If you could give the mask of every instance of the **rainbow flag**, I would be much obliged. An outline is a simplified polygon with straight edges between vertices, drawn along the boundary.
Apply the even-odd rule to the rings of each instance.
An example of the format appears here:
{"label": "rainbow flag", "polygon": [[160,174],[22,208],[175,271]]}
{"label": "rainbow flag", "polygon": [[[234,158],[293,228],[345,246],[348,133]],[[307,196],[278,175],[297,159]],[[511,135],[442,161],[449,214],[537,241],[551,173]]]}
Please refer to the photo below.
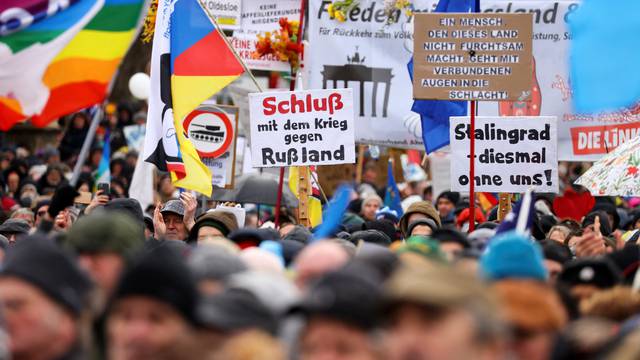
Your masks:
{"label": "rainbow flag", "polygon": [[145,161],[152,163],[161,170],[170,172],[174,184],[179,187],[197,191],[210,197],[212,190],[211,172],[202,162],[195,148],[189,139],[183,125],[183,120],[191,111],[242,74],[243,68],[197,0],[159,0],[154,35],[151,65],[151,88],[144,149]]}
{"label": "rainbow flag", "polygon": [[36,126],[43,127],[59,117],[102,102],[107,94],[109,85],[121,61],[133,40],[141,15],[144,0],[79,0],[67,8],[22,30],[0,38],[0,129],[7,130],[16,123],[28,119]]}
{"label": "rainbow flag", "polygon": [[498,205],[498,198],[497,194],[491,193],[482,192],[477,194],[478,200],[483,211],[483,212],[488,213],[491,209],[497,205]]}

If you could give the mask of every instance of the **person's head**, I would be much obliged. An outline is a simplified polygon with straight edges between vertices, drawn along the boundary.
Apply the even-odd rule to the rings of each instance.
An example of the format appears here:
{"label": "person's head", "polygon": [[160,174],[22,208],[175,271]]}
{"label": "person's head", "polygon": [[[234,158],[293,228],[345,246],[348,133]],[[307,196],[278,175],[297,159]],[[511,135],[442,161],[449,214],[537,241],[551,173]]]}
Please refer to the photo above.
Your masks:
{"label": "person's head", "polygon": [[15,194],[18,190],[20,182],[20,176],[18,172],[16,171],[11,171],[7,174],[6,179],[6,181],[9,194],[10,193]]}
{"label": "person's head", "polygon": [[9,351],[15,359],[39,358],[46,359],[59,358],[71,350],[78,340],[79,334],[79,319],[85,305],[86,297],[90,288],[90,283],[71,257],[54,244],[51,239],[35,236],[21,241],[8,251],[0,275],[0,299],[3,321],[9,336]]}
{"label": "person's head", "polygon": [[361,214],[363,218],[368,221],[375,220],[376,216],[376,212],[380,209],[383,203],[382,199],[378,195],[372,194],[364,198],[361,205]]}
{"label": "person's head", "polygon": [[77,112],[79,113],[74,114],[72,120],[72,128],[78,130],[84,129],[88,124],[89,120],[86,114],[82,112]]}
{"label": "person's head", "polygon": [[422,236],[431,236],[438,228],[437,224],[433,219],[427,218],[420,218],[410,223],[407,229],[407,236],[421,235]]}
{"label": "person's head", "polygon": [[480,262],[480,271],[483,278],[489,281],[496,281],[504,279],[531,279],[541,281],[546,281],[548,277],[547,271],[544,265],[544,260],[542,251],[539,245],[528,238],[515,232],[508,232],[495,237],[491,240],[486,250],[481,257]]}
{"label": "person's head", "polygon": [[236,218],[232,213],[220,210],[213,210],[215,211],[210,211],[204,214],[199,217],[190,231],[188,241],[191,242],[200,242],[208,238],[223,237],[227,237],[233,231],[238,229],[238,226]]}
{"label": "person's head", "polygon": [[170,198],[174,193],[175,192],[175,188],[173,184],[169,175],[165,175],[160,177],[158,185],[158,191],[162,197],[166,198]]}
{"label": "person's head", "polygon": [[549,283],[555,284],[556,281],[563,268],[564,264],[568,262],[572,259],[572,254],[568,247],[562,244],[552,240],[547,240],[541,244],[544,256],[544,263],[549,275]]}
{"label": "person's head", "polygon": [[378,173],[378,169],[375,162],[371,161],[365,164],[363,169],[362,178],[364,182],[373,183],[377,182]]}
{"label": "person's head", "polygon": [[460,194],[457,192],[447,191],[443,191],[438,197],[436,201],[436,207],[438,211],[441,218],[447,217],[451,212],[455,210],[456,206],[460,200]]}
{"label": "person's head", "polygon": [[429,203],[425,201],[419,201],[410,205],[402,216],[399,223],[399,227],[404,237],[409,237],[408,229],[408,225],[419,219],[431,219],[436,222],[438,229],[441,225],[441,219],[439,215],[437,210]]}
{"label": "person's head", "polygon": [[184,216],[184,207],[181,201],[176,199],[174,199],[166,202],[162,208],[161,212],[166,228],[165,238],[168,240],[178,240],[182,241],[186,239],[188,235],[186,227],[183,220]]}
{"label": "person's head", "polygon": [[491,287],[497,296],[500,304],[499,310],[511,329],[512,335],[509,348],[515,354],[517,359],[528,360],[542,360],[550,358],[556,335],[566,324],[568,320],[568,315],[558,295],[550,285],[534,280],[517,280],[512,279],[495,282]]}
{"label": "person's head", "polygon": [[206,295],[213,295],[223,290],[225,281],[232,275],[247,270],[247,265],[235,254],[220,246],[208,244],[198,245],[192,252],[188,260],[188,265],[197,284],[200,293]]}
{"label": "person's head", "polygon": [[447,256],[447,259],[450,261],[457,259],[462,252],[468,249],[471,249],[471,245],[465,235],[458,231],[453,229],[439,229],[432,234],[431,237],[439,242],[442,250]]}
{"label": "person's head", "polygon": [[18,219],[26,221],[29,225],[31,227],[33,227],[35,221],[34,214],[30,209],[26,208],[19,208],[21,209],[17,209],[11,216],[11,219]]}
{"label": "person's head", "polygon": [[325,240],[316,242],[304,248],[294,260],[294,268],[296,272],[295,284],[302,289],[306,288],[309,283],[320,276],[332,270],[338,269],[342,266],[349,260],[349,256],[341,246],[335,242]]}
{"label": "person's head", "polygon": [[380,350],[376,348],[377,339],[374,335],[376,327],[376,311],[381,295],[378,277],[367,267],[362,265],[358,266],[354,264],[338,271],[327,273],[309,288],[306,294],[297,305],[293,306],[292,313],[302,315],[306,321],[298,340],[301,360],[319,360],[324,359],[347,360],[357,360],[378,359]]}
{"label": "person's head", "polygon": [[38,227],[42,221],[42,219],[46,217],[50,202],[49,200],[44,200],[37,203],[35,209],[35,218],[34,227]]}
{"label": "person's head", "polygon": [[547,238],[551,240],[555,241],[563,245],[565,241],[571,232],[571,230],[567,227],[563,225],[554,225],[549,231],[547,235]]}
{"label": "person's head", "polygon": [[597,258],[582,258],[571,261],[565,264],[563,270],[558,277],[557,282],[569,288],[572,296],[577,300],[587,299],[596,292],[603,289],[607,289],[619,284],[622,280],[622,275],[620,270],[611,260],[606,257],[601,257]]}
{"label": "person's head", "polygon": [[391,360],[412,359],[490,359],[499,358],[504,329],[497,313],[497,308],[487,289],[474,277],[451,268],[436,264],[424,265],[401,266],[386,284],[385,294],[386,298],[383,311],[387,335],[385,339],[387,358]]}
{"label": "person's head", "polygon": [[19,238],[28,234],[31,228],[26,220],[20,219],[9,219],[0,224],[0,234],[5,236],[9,241],[10,245],[16,243]]}
{"label": "person's head", "polygon": [[49,166],[49,167],[46,173],[46,177],[47,183],[51,186],[55,187],[59,185],[62,181],[64,177],[63,173],[61,168],[57,166]]}
{"label": "person's head", "polygon": [[80,218],[71,228],[65,236],[65,244],[77,253],[80,266],[90,275],[100,290],[101,300],[101,307],[113,292],[128,260],[144,245],[140,225],[134,222],[131,217],[120,213],[106,213],[102,212]]}
{"label": "person's head", "polygon": [[134,359],[175,358],[177,352],[191,344],[195,336],[197,297],[197,290],[189,270],[179,254],[171,247],[166,245],[157,247],[145,253],[126,270],[115,292],[106,317],[106,327],[107,351],[110,359]]}

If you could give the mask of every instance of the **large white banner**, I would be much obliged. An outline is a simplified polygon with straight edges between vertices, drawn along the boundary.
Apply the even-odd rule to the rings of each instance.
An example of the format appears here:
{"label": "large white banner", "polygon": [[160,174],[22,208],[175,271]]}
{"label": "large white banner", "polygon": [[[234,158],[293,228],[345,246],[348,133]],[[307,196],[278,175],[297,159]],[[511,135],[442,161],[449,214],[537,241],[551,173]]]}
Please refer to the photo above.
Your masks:
{"label": "large white banner", "polygon": [[307,166],[312,165],[329,165],[355,162],[354,121],[353,96],[351,89],[329,90],[320,89],[285,92],[254,93],[249,94],[250,108],[251,145],[253,167]]}
{"label": "large white banner", "polygon": [[[327,7],[331,1],[323,0],[310,0],[309,25],[310,46],[306,50],[306,60],[310,70],[311,88],[353,88],[356,114],[356,142],[407,148],[423,149],[419,116],[409,110],[412,104],[411,85],[406,66],[412,54],[413,40],[413,21],[401,14],[397,23],[387,25],[383,10],[384,0],[364,0],[348,16],[344,23],[329,18]],[[558,120],[558,160],[586,161],[597,159],[628,139],[640,134],[640,105],[630,109],[622,109],[617,113],[594,115],[577,115],[572,112],[568,61],[570,38],[567,22],[580,5],[579,0],[523,0],[519,1],[483,0],[481,6],[484,13],[532,13],[534,22],[533,35],[534,66],[532,95],[533,101],[525,103],[511,102],[479,102],[479,114],[489,116],[556,116]],[[416,12],[432,12],[438,0],[417,0],[413,2]]]}
{"label": "large white banner", "polygon": [[470,163],[469,144],[472,134],[475,140],[475,175],[475,190],[479,192],[497,192],[522,193],[533,187],[540,192],[558,192],[557,153],[557,136],[556,119],[552,117],[514,117],[507,119],[500,117],[477,117],[475,123],[475,131],[471,134],[469,117],[452,117],[450,131],[451,155],[451,187],[452,191],[468,192],[470,180],[469,173]]}
{"label": "large white banner", "polygon": [[242,28],[234,32],[230,40],[232,45],[242,59],[250,69],[257,70],[282,71],[290,72],[290,66],[288,62],[279,60],[275,55],[271,54],[259,59],[252,58],[252,53],[256,50],[257,35],[275,31],[280,28],[279,21],[282,17],[298,21],[300,16],[300,0],[243,0],[242,5]]}

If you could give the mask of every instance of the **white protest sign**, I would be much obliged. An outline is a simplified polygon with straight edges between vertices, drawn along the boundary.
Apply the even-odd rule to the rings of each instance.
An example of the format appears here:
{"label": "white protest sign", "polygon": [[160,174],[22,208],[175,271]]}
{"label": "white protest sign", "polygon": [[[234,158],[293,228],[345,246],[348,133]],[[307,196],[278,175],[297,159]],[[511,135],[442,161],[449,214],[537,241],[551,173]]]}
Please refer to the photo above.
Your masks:
{"label": "white protest sign", "polygon": [[144,142],[144,140],[146,129],[145,125],[129,125],[122,128],[129,148],[137,150],[141,149]]}
{"label": "white protest sign", "polygon": [[218,25],[225,30],[230,30],[239,29],[241,24],[242,6],[242,0],[203,0],[204,5],[209,13],[215,18]]}
{"label": "white protest sign", "polygon": [[206,102],[186,116],[183,122],[183,126],[200,157],[204,165],[208,167],[212,175],[212,185],[225,188],[233,188],[234,180],[238,111],[237,107],[218,105]]}
{"label": "white protest sign", "polygon": [[283,92],[255,93],[249,94],[252,162],[254,167],[267,167],[329,165],[355,162],[353,95],[351,89],[341,89],[337,90],[308,90]]}
{"label": "white protest sign", "polygon": [[[475,123],[475,192],[498,192],[521,193],[532,187],[539,192],[558,192],[557,151],[557,138],[556,117],[477,117]],[[470,122],[468,117],[452,117],[450,131],[451,153],[451,187],[453,191],[468,192],[469,186],[469,150]]]}
{"label": "white protest sign", "polygon": [[234,32],[232,37],[229,38],[230,42],[240,57],[250,69],[255,70],[280,71],[290,71],[290,64],[286,61],[279,60],[275,55],[270,54],[258,59],[253,59],[252,54],[256,49],[257,35],[275,31],[280,28],[279,23],[280,18],[287,18],[290,20],[299,20],[300,12],[300,0],[244,0],[242,4],[242,25],[240,29]]}

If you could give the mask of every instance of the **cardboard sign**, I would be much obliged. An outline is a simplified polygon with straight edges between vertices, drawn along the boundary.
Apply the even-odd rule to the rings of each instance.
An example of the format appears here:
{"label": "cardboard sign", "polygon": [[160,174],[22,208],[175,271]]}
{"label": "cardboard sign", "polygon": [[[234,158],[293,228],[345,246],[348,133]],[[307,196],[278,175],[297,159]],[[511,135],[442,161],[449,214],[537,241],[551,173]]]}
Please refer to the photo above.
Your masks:
{"label": "cardboard sign", "polygon": [[238,109],[237,107],[218,105],[206,102],[186,116],[183,122],[183,126],[202,161],[210,169],[212,176],[212,184],[218,187],[233,188],[234,180],[236,148]]}
{"label": "cardboard sign", "polygon": [[507,100],[527,101],[531,99],[532,43],[532,33],[533,19],[532,14],[451,14],[438,13],[426,14],[416,14],[414,37],[414,70],[413,93],[415,99],[502,101]]}
{"label": "cardboard sign", "polygon": [[[555,117],[477,117],[475,124],[475,191],[480,192],[499,192],[522,193],[532,187],[539,192],[558,192],[557,151],[557,130]],[[451,152],[451,187],[453,191],[468,192],[469,186],[469,138],[470,134],[468,117],[452,117],[450,130]]]}
{"label": "cardboard sign", "polygon": [[203,3],[207,10],[216,20],[221,29],[230,30],[239,29],[241,25],[242,5],[240,0],[203,0]]}
{"label": "cardboard sign", "polygon": [[279,23],[280,18],[287,18],[291,20],[299,20],[300,14],[300,0],[244,0],[242,4],[242,27],[238,30],[234,32],[232,37],[229,37],[230,42],[240,57],[251,70],[260,70],[290,72],[290,65],[287,61],[283,61],[273,54],[270,54],[258,59],[253,59],[252,54],[256,49],[257,35],[275,31],[280,28]]}
{"label": "cardboard sign", "polygon": [[355,162],[353,96],[351,88],[337,90],[310,90],[286,92],[255,93],[249,94],[252,161],[254,167],[268,167],[325,165]]}

